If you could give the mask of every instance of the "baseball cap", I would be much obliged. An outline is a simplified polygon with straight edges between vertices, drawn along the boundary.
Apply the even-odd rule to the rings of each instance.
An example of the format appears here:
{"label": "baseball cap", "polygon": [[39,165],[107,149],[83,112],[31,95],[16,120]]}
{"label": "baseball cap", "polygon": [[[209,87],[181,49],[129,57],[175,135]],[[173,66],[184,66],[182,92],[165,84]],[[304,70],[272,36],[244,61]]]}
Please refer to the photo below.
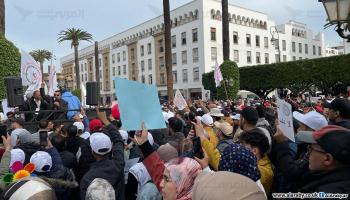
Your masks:
{"label": "baseball cap", "polygon": [[103,127],[103,126],[102,122],[98,119],[93,119],[92,121],[91,119],[89,126],[90,132],[94,132],[101,131],[101,130]]}
{"label": "baseball cap", "polygon": [[12,149],[11,152],[11,156],[10,165],[8,166],[12,166],[14,162],[17,162],[18,161],[22,163],[23,164],[24,164],[25,158],[25,154],[23,150],[21,149]]}
{"label": "baseball cap", "polygon": [[84,129],[84,124],[81,122],[74,122],[73,125],[76,126],[78,131],[80,130],[83,131]]}
{"label": "baseball cap", "polygon": [[331,154],[336,160],[341,162],[345,164],[350,164],[350,147],[349,143],[350,139],[350,131],[342,127],[333,125],[329,125],[319,130],[314,132],[312,135],[316,142],[316,143],[322,147],[322,149]]}
{"label": "baseball cap", "polygon": [[222,132],[223,132],[224,135],[228,136],[232,136],[233,131],[233,127],[228,123],[224,121],[225,122],[221,122],[217,121],[215,123],[214,121],[214,126],[220,130]]}
{"label": "baseball cap", "polygon": [[344,98],[337,98],[330,102],[330,103],[326,101],[326,102],[323,103],[324,107],[327,108],[331,109],[335,111],[339,111],[341,117],[346,118],[350,118],[350,100],[348,100]]}
{"label": "baseball cap", "polygon": [[92,134],[89,139],[90,140],[90,144],[91,148],[95,153],[100,155],[104,155],[110,152],[112,147],[112,145],[111,141],[109,137],[103,133],[99,132],[96,132]]}
{"label": "baseball cap", "polygon": [[211,110],[210,108],[210,113],[208,113],[212,116],[217,117],[223,117],[224,115],[219,108],[212,108]]}
{"label": "baseball cap", "polygon": [[38,151],[32,155],[29,161],[35,165],[35,171],[40,172],[49,172],[52,166],[52,159],[50,155],[47,152],[43,151]]}
{"label": "baseball cap", "polygon": [[325,117],[319,113],[315,111],[312,111],[305,114],[299,113],[301,112],[294,111],[293,113],[293,117],[300,122],[313,129],[314,130],[318,130],[328,125],[328,123]]}
{"label": "baseball cap", "polygon": [[253,107],[247,107],[243,109],[241,113],[241,117],[242,117],[247,121],[253,123],[257,124],[255,123],[258,121],[259,117],[257,110]]}
{"label": "baseball cap", "polygon": [[206,125],[209,126],[213,126],[213,119],[209,114],[205,114],[201,117],[201,121]]}

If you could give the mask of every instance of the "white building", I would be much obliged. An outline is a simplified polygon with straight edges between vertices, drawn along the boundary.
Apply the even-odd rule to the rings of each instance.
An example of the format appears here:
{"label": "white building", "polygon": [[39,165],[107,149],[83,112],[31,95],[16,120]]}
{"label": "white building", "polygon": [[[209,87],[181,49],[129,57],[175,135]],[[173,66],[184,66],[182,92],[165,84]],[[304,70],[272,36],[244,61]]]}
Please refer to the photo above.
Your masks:
{"label": "white building", "polygon": [[[281,25],[276,25],[267,14],[233,5],[229,5],[230,51],[230,58],[236,62],[239,67],[272,63],[278,61],[280,55],[282,62],[287,61],[316,58],[325,56],[325,45],[323,33],[319,33],[315,36],[309,28],[304,24],[292,21]],[[172,35],[172,57],[174,85],[174,89],[180,89],[186,98],[193,97],[201,97],[203,89],[201,82],[202,74],[213,70],[216,60],[219,64],[223,62],[222,43],[221,1],[215,0],[195,0],[171,11]],[[166,96],[166,77],[164,55],[163,16],[159,16],[99,42],[100,58],[101,94],[102,102],[113,100],[115,94],[113,80],[114,75],[150,84],[156,85],[161,96]],[[94,45],[81,50],[79,54],[82,82],[94,81]],[[62,73],[74,80],[74,53],[61,58]],[[278,31],[279,41],[272,44],[270,30],[275,25]],[[277,33],[273,36],[277,39]]]}

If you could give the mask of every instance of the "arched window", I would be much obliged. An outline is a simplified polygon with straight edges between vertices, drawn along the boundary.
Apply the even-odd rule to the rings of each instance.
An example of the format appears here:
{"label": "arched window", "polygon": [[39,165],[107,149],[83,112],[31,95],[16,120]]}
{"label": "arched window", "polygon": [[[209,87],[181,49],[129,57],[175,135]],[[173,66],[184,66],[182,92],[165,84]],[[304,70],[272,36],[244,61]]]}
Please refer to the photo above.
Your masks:
{"label": "arched window", "polygon": [[221,17],[221,12],[218,10],[217,9],[216,15],[216,19],[221,20],[222,18],[221,19],[222,15]]}
{"label": "arched window", "polygon": [[246,19],[243,15],[242,20],[242,25],[246,25]]}
{"label": "arched window", "polygon": [[214,19],[215,19],[216,14],[214,9],[211,9],[211,18]]}
{"label": "arched window", "polygon": [[267,22],[265,20],[264,25],[264,29],[267,30]]}
{"label": "arched window", "polygon": [[191,19],[192,21],[194,18],[194,16],[192,10],[189,14],[189,16]]}
{"label": "arched window", "polygon": [[175,28],[178,24],[178,19],[176,17],[175,19],[174,22],[175,20],[174,26],[175,24]]}
{"label": "arched window", "polygon": [[235,23],[236,23],[236,15],[234,13],[232,16],[232,22]]}
{"label": "arched window", "polygon": [[237,17],[237,24],[241,24],[241,16],[239,14]]}
{"label": "arched window", "polygon": [[198,9],[196,9],[194,13],[195,20],[196,19],[198,19],[199,13]]}

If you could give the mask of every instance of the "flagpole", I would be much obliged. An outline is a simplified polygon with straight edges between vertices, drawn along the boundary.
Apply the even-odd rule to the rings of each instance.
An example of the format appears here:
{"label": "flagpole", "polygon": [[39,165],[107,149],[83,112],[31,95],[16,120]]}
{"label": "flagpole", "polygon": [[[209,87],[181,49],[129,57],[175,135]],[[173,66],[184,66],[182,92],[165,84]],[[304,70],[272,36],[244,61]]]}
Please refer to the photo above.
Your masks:
{"label": "flagpole", "polygon": [[228,95],[227,91],[226,84],[225,82],[227,81],[223,80],[224,86],[224,88],[227,100],[226,98],[227,101],[228,99]]}

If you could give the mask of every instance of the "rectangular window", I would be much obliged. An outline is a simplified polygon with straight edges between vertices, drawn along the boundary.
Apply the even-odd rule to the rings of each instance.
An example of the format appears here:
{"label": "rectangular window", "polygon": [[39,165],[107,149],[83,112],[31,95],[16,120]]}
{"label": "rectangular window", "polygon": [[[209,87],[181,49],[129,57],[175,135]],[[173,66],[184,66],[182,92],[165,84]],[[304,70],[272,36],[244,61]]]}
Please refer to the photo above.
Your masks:
{"label": "rectangular window", "polygon": [[269,54],[267,53],[265,53],[265,64],[269,64]]}
{"label": "rectangular window", "polygon": [[112,62],[114,65],[115,61],[115,54],[112,54]]}
{"label": "rectangular window", "polygon": [[120,53],[117,53],[117,62],[120,62]]}
{"label": "rectangular window", "polygon": [[279,40],[277,39],[275,39],[274,42],[275,49],[278,50],[279,48]]}
{"label": "rectangular window", "polygon": [[141,78],[142,83],[145,83],[145,75],[142,75]]}
{"label": "rectangular window", "polygon": [[269,42],[268,37],[264,37],[264,47],[267,48],[269,47]]}
{"label": "rectangular window", "polygon": [[160,73],[160,84],[163,85],[165,84],[165,74],[164,73]]}
{"label": "rectangular window", "polygon": [[118,66],[118,74],[120,77],[121,73],[121,66]]}
{"label": "rectangular window", "polygon": [[249,47],[251,44],[251,35],[250,34],[246,34],[246,43]]}
{"label": "rectangular window", "polygon": [[238,50],[234,50],[234,60],[237,64],[239,61],[239,51]]}
{"label": "rectangular window", "polygon": [[123,61],[126,61],[126,51],[123,51]]}
{"label": "rectangular window", "polygon": [[215,47],[211,47],[211,59],[212,61],[216,61],[217,59],[217,48]]}
{"label": "rectangular window", "polygon": [[238,32],[233,32],[233,44],[238,44]]}
{"label": "rectangular window", "polygon": [[187,64],[187,51],[182,51],[182,64]]}
{"label": "rectangular window", "polygon": [[308,44],[305,44],[305,54],[308,54]]}
{"label": "rectangular window", "polygon": [[193,48],[192,51],[193,63],[199,62],[197,61],[199,60],[198,53],[198,48]]}
{"label": "rectangular window", "polygon": [[147,45],[147,49],[148,55],[151,54],[152,50],[151,49],[151,43],[148,43]]}
{"label": "rectangular window", "polygon": [[255,40],[256,38],[256,47],[260,47],[260,36],[256,35]]}
{"label": "rectangular window", "polygon": [[313,55],[316,55],[316,47],[317,46],[313,45]]}
{"label": "rectangular window", "polygon": [[99,58],[99,67],[101,67],[101,58]]}
{"label": "rectangular window", "polygon": [[172,44],[172,48],[175,48],[176,46],[176,35],[173,35],[171,39]]}
{"label": "rectangular window", "polygon": [[211,33],[211,41],[216,41],[216,28],[211,27],[210,31]]}
{"label": "rectangular window", "polygon": [[298,43],[299,49],[299,53],[302,53],[302,43]]}
{"label": "rectangular window", "polygon": [[135,51],[133,47],[130,52],[131,52],[131,60],[134,60],[135,58]]}
{"label": "rectangular window", "polygon": [[188,82],[188,70],[187,69],[183,69],[182,73],[183,81],[184,83]]}
{"label": "rectangular window", "polygon": [[86,72],[87,70],[87,64],[85,62],[84,66]]}
{"label": "rectangular window", "polygon": [[177,71],[173,71],[172,73],[173,77],[173,82],[174,84],[177,83]]}
{"label": "rectangular window", "polygon": [[[83,71],[84,67],[83,69],[83,64],[81,64],[80,67],[80,71]],[[82,78],[82,80],[83,80],[83,79]]]}
{"label": "rectangular window", "polygon": [[152,74],[151,74],[149,75],[148,76],[148,82],[149,84],[153,84],[152,81]]}
{"label": "rectangular window", "polygon": [[152,70],[152,59],[148,59],[148,70]]}
{"label": "rectangular window", "polygon": [[126,71],[126,65],[123,65],[123,73],[125,76],[127,72]]}
{"label": "rectangular window", "polygon": [[160,66],[160,68],[164,67],[165,65],[164,57],[163,56],[159,58]]}
{"label": "rectangular window", "polygon": [[252,62],[251,57],[251,51],[247,51],[247,63],[251,63]]}
{"label": "rectangular window", "polygon": [[145,64],[143,59],[141,62],[141,71],[143,72],[145,69],[145,65],[144,67]]}
{"label": "rectangular window", "polygon": [[286,40],[282,40],[282,50],[285,51],[286,51]]}
{"label": "rectangular window", "polygon": [[141,44],[140,49],[141,56],[144,56],[144,45],[142,45]]}
{"label": "rectangular window", "polygon": [[296,56],[293,56],[293,61],[296,61]]}
{"label": "rectangular window", "polygon": [[280,60],[280,55],[279,54],[275,54],[275,58],[276,62],[278,62],[279,64]]}
{"label": "rectangular window", "polygon": [[163,39],[159,40],[158,39],[159,51],[160,53],[164,52]]}
{"label": "rectangular window", "polygon": [[182,32],[181,35],[181,41],[182,45],[186,45],[186,32]]}
{"label": "rectangular window", "polygon": [[256,63],[259,64],[261,63],[260,58],[260,52],[256,52]]}
{"label": "rectangular window", "polygon": [[322,55],[322,51],[320,46],[318,46],[318,55],[321,56]]}
{"label": "rectangular window", "polygon": [[193,81],[195,82],[199,81],[199,69],[200,68],[196,67],[194,68],[193,69]]}
{"label": "rectangular window", "polygon": [[196,28],[194,29],[192,29],[192,42],[197,42],[198,40],[198,29]]}
{"label": "rectangular window", "polygon": [[114,66],[112,69],[113,76],[117,75],[116,74],[116,70]]}
{"label": "rectangular window", "polygon": [[286,62],[287,60],[287,56],[285,55],[283,55],[283,62]]}
{"label": "rectangular window", "polygon": [[292,52],[296,52],[296,46],[295,42],[292,42]]}
{"label": "rectangular window", "polygon": [[176,53],[173,53],[172,56],[172,65],[177,65],[177,57]]}

